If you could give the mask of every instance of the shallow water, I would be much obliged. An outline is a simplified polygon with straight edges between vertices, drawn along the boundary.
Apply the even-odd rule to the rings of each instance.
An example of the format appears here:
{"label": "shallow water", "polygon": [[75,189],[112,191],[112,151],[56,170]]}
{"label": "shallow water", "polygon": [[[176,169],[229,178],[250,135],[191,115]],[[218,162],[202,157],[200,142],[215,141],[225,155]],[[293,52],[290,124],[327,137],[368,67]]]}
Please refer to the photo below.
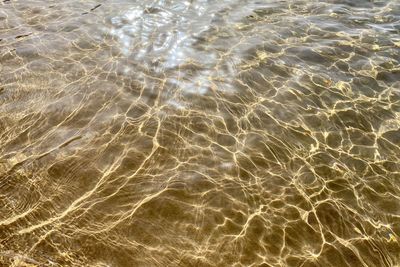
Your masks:
{"label": "shallow water", "polygon": [[400,1],[335,0],[317,1],[193,0],[189,1],[79,0],[48,1],[40,0],[8,0],[0,2],[0,266],[339,266],[400,266]]}

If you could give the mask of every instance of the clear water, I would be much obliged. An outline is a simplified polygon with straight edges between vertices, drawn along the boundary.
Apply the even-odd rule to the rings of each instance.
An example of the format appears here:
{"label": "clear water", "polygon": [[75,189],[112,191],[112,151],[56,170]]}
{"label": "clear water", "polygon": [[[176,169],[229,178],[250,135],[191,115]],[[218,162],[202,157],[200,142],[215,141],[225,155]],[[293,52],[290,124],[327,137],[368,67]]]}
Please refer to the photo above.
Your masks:
{"label": "clear water", "polygon": [[351,266],[400,266],[400,1],[340,0],[312,1],[225,0],[157,1],[112,0],[83,1],[5,0],[0,3],[0,266]]}

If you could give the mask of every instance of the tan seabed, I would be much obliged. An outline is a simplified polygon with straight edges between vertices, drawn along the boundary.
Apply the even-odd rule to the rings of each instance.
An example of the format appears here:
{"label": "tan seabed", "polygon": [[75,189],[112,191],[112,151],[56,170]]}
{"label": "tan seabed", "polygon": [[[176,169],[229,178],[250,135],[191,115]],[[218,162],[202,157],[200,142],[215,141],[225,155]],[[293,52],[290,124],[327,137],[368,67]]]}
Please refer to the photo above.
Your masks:
{"label": "tan seabed", "polygon": [[0,2],[0,266],[335,266],[399,266],[400,262],[400,2],[396,0],[378,1],[355,0],[305,1],[232,0],[220,1],[195,0],[189,1],[81,0],[6,0]]}

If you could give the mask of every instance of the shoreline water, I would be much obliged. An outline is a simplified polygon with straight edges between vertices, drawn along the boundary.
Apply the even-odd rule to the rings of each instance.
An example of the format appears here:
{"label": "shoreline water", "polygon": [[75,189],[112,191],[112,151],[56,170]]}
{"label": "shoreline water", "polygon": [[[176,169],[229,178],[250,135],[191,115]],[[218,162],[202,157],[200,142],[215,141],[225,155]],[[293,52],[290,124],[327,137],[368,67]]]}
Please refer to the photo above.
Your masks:
{"label": "shoreline water", "polygon": [[396,1],[262,1],[248,0],[205,1],[149,1],[12,0],[0,2],[0,266],[341,266],[398,266],[400,262],[400,184],[400,3]]}

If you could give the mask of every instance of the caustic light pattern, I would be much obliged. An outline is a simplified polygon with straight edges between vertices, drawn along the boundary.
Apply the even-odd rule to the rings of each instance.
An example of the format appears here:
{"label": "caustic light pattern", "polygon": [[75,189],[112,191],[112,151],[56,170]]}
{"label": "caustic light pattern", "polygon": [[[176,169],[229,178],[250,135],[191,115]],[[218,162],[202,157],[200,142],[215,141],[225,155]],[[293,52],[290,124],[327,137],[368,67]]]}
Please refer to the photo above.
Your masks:
{"label": "caustic light pattern", "polygon": [[400,262],[400,5],[399,1],[334,0],[318,1],[193,0],[189,1],[79,0],[48,1],[40,0],[5,0],[0,2],[0,266],[9,266],[319,266],[324,267],[399,266]]}

